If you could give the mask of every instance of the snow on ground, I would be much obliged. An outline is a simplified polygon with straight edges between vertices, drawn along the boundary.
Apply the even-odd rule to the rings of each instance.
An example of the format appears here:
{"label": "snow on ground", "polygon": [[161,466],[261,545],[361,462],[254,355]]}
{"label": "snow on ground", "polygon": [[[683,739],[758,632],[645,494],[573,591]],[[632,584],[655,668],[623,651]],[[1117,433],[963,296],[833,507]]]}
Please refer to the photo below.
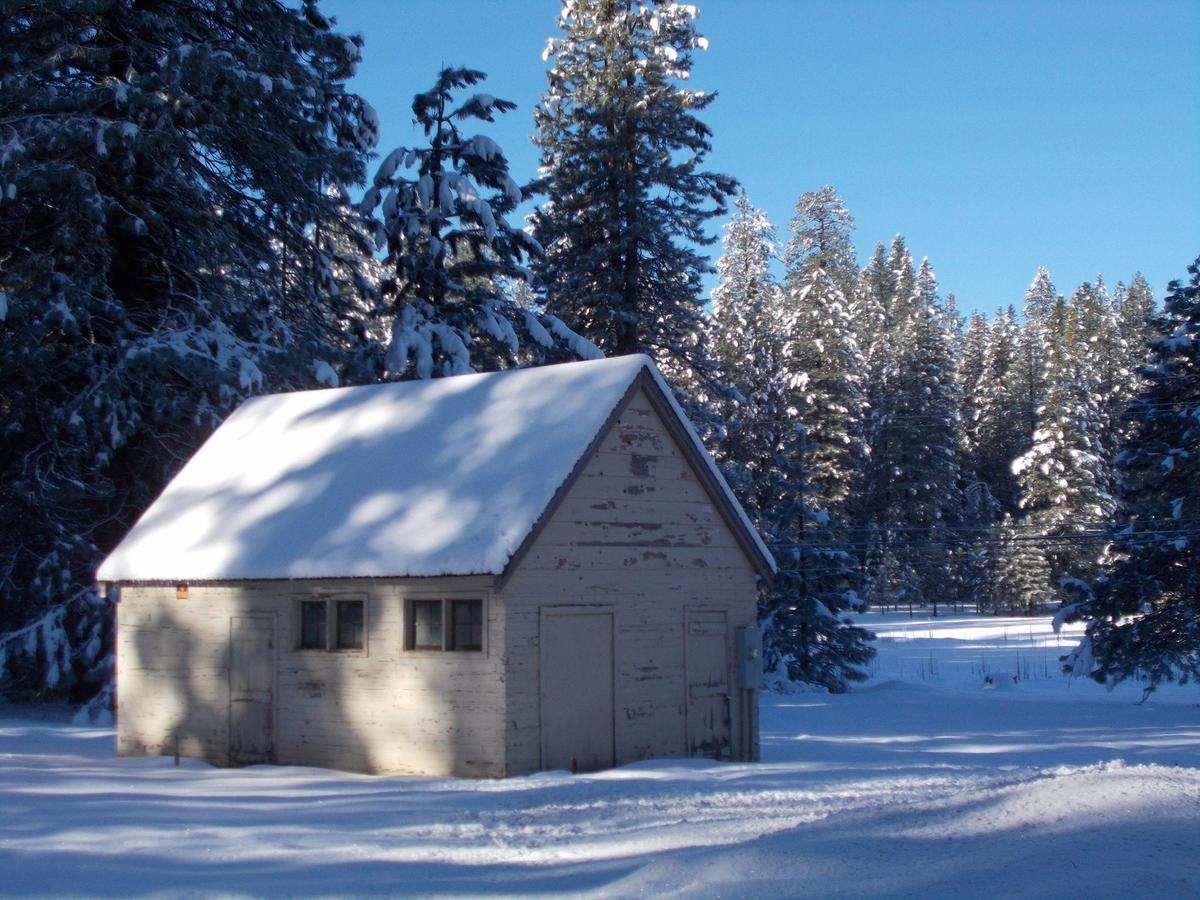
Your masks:
{"label": "snow on ground", "polygon": [[600,896],[853,896],[1200,897],[1200,692],[1194,687],[1163,690],[1139,706],[1136,688],[1108,692],[1089,682],[1066,682],[1054,669],[1061,647],[1045,620],[871,615],[862,619],[882,637],[871,681],[846,696],[803,693],[769,696],[763,703],[763,763],[751,765],[661,759],[582,777],[553,772],[501,781],[359,776],[323,770],[261,766],[229,771],[186,760],[113,758],[113,732],[0,713],[0,893],[16,895],[513,895],[585,893]]}

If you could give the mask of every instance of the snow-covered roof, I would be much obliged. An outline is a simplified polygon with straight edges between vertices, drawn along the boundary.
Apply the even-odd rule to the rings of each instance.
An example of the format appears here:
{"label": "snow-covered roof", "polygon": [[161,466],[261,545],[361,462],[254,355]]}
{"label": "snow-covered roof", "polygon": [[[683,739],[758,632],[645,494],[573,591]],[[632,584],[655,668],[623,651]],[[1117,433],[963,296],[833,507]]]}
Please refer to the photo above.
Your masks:
{"label": "snow-covered roof", "polygon": [[97,571],[101,581],[164,581],[501,574],[573,472],[619,402],[643,372],[648,372],[674,410],[732,516],[770,569],[774,563],[648,356],[630,356],[527,369],[409,382],[263,396],[243,403],[195,454]]}

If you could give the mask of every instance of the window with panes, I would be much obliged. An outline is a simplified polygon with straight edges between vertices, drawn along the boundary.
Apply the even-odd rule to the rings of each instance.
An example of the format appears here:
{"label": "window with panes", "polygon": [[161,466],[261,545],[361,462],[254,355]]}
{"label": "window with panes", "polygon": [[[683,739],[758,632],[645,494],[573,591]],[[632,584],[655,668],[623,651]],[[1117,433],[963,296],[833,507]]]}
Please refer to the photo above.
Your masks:
{"label": "window with panes", "polygon": [[366,646],[366,598],[348,599],[325,599],[301,601],[299,605],[299,648],[311,650],[364,650]]}
{"label": "window with panes", "polygon": [[407,600],[405,649],[416,651],[457,652],[483,652],[486,624],[483,599],[479,598],[454,598],[424,599],[415,598]]}

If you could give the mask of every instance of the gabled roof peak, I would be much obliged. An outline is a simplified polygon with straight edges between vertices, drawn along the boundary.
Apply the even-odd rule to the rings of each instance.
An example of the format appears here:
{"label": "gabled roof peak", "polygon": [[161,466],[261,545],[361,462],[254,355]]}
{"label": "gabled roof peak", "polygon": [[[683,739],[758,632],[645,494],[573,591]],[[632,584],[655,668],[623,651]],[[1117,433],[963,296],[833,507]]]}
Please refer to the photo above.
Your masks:
{"label": "gabled roof peak", "polygon": [[[299,392],[258,397],[244,403],[207,440],[100,567],[97,578],[107,581],[178,581],[501,574],[572,474],[610,416],[640,378],[653,380],[676,416],[683,417],[650,357],[639,355],[431,380]],[[688,424],[680,418],[724,497],[767,561],[771,559]]]}

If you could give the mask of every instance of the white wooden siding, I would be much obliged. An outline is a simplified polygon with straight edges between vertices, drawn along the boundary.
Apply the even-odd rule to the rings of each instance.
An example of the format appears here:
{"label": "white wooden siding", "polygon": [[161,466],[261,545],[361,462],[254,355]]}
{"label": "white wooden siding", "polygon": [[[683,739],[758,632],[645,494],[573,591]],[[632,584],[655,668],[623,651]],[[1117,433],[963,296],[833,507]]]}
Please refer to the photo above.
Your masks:
{"label": "white wooden siding", "polygon": [[[504,774],[504,695],[502,671],[503,619],[498,600],[489,596],[491,577],[338,582],[249,582],[230,585],[191,585],[188,600],[176,600],[174,587],[125,587],[118,612],[118,747],[121,755],[172,754],[175,750],[219,764],[228,764],[229,632],[231,617],[274,613],[278,622],[275,749],[276,762],[379,772],[498,776]],[[402,649],[404,597],[438,597],[450,594],[485,597],[490,647],[483,653],[410,654]],[[364,651],[299,650],[296,623],[301,599],[353,599],[356,595],[367,600],[367,646]]]}
{"label": "white wooden siding", "polygon": [[[539,680],[539,610],[541,606],[604,605],[613,608],[615,630],[615,721],[617,765],[649,757],[686,755],[685,608],[694,605],[728,610],[731,630],[756,621],[756,576],[752,565],[649,400],[639,390],[603,438],[568,493],[505,584],[502,595],[508,617],[505,633],[508,774],[519,774],[540,769]],[[736,753],[750,753],[750,748],[734,747]],[[734,722],[740,714],[734,696]]]}

